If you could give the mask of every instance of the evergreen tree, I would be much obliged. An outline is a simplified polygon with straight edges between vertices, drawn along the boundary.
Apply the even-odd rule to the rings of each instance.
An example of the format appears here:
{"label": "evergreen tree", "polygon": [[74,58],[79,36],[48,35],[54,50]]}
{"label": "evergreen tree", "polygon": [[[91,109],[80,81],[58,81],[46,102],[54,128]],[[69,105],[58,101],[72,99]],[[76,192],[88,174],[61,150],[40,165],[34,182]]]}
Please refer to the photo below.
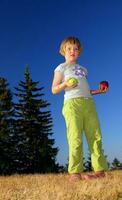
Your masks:
{"label": "evergreen tree", "polygon": [[91,162],[91,156],[89,152],[88,157],[86,161],[84,161],[84,171],[92,171],[93,170]]}
{"label": "evergreen tree", "polygon": [[13,126],[14,118],[13,120],[14,112],[14,111],[12,99],[12,94],[9,88],[9,84],[8,84],[6,79],[1,77],[0,78],[0,174],[4,174],[11,173],[12,165],[13,165],[12,158],[12,154],[13,144],[11,143],[11,139],[13,135]]}
{"label": "evergreen tree", "polygon": [[15,104],[16,114],[16,133],[18,136],[19,141],[18,142],[16,147],[17,151],[16,158],[16,164],[17,172],[31,173],[40,172],[50,172],[58,170],[58,164],[56,164],[56,157],[58,150],[58,149],[53,146],[55,142],[51,137],[53,133],[52,132],[52,121],[51,112],[45,109],[50,105],[46,100],[41,99],[44,95],[41,91],[45,88],[36,86],[40,83],[38,82],[34,82],[31,78],[30,72],[28,67],[26,67],[25,74],[25,80],[19,82],[18,87],[14,88],[16,89],[16,93],[15,94],[18,98],[18,103]]}
{"label": "evergreen tree", "polygon": [[112,163],[112,168],[110,169],[122,169],[122,163],[116,158],[115,157]]}

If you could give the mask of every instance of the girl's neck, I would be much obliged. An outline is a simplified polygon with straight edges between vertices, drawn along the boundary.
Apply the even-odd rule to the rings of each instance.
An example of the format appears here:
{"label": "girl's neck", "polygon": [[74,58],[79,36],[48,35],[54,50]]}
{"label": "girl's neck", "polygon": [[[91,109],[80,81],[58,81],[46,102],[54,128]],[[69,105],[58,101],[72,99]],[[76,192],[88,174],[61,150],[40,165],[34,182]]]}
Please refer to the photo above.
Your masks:
{"label": "girl's neck", "polygon": [[69,65],[73,65],[77,63],[75,62],[71,62],[65,61],[65,63]]}

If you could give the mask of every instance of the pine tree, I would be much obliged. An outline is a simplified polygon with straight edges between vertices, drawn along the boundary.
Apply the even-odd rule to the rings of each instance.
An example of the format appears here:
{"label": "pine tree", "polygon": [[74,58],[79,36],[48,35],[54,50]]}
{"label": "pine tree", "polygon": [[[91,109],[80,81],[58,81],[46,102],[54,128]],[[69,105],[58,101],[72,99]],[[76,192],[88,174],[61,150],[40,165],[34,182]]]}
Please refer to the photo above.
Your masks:
{"label": "pine tree", "polygon": [[122,169],[122,163],[116,158],[115,157],[112,163],[112,168],[110,169]]}
{"label": "pine tree", "polygon": [[41,91],[45,88],[43,87],[38,87],[36,86],[40,83],[38,82],[34,82],[31,77],[28,66],[27,66],[24,74],[25,76],[25,80],[19,82],[18,87],[15,88],[16,92],[15,94],[18,98],[18,103],[15,104],[16,114],[16,133],[18,136],[19,141],[18,142],[16,149],[17,149],[17,156],[16,160],[17,172],[31,173],[40,172],[50,172],[58,170],[58,164],[56,164],[56,157],[58,150],[59,149],[53,146],[55,142],[52,138],[52,121],[51,112],[45,109],[50,105],[46,100],[41,99],[44,95],[45,94]]}
{"label": "pine tree", "polygon": [[13,135],[13,126],[14,118],[13,120],[14,115],[14,111],[12,99],[12,94],[10,89],[9,88],[9,84],[8,84],[6,79],[1,77],[0,78],[0,174],[4,174],[11,173],[10,171],[11,171],[13,163],[12,160],[12,155],[11,153],[13,148],[13,144],[11,144],[11,139]]}
{"label": "pine tree", "polygon": [[92,171],[93,170],[91,162],[91,156],[89,152],[88,156],[87,161],[84,161],[84,171]]}

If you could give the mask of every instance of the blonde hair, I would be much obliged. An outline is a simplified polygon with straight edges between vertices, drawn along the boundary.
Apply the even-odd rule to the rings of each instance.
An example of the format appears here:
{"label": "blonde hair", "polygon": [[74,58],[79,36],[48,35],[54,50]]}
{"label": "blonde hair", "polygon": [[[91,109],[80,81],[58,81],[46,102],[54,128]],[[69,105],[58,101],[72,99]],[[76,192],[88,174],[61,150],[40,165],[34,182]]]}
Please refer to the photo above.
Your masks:
{"label": "blonde hair", "polygon": [[65,50],[66,44],[70,43],[71,44],[76,44],[78,48],[79,52],[79,56],[81,52],[82,52],[83,48],[81,45],[81,44],[78,38],[71,36],[66,38],[61,42],[60,47],[60,51],[59,49],[60,54],[64,56],[65,54]]}

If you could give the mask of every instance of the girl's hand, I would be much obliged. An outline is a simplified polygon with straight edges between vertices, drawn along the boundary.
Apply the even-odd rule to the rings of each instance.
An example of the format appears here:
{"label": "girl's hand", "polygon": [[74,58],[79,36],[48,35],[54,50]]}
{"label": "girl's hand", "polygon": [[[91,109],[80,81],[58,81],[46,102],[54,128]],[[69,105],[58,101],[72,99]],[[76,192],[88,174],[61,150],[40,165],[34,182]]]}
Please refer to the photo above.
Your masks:
{"label": "girl's hand", "polygon": [[108,86],[104,87],[104,89],[101,89],[100,85],[99,84],[99,89],[100,93],[106,93],[108,91],[108,87],[106,87]]}
{"label": "girl's hand", "polygon": [[77,83],[71,83],[67,80],[65,81],[64,81],[66,85],[67,88],[73,88],[77,86],[79,84]]}
{"label": "girl's hand", "polygon": [[73,88],[77,86],[78,84],[78,79],[74,77],[71,77],[65,80],[65,82],[67,87],[69,88]]}
{"label": "girl's hand", "polygon": [[108,87],[105,87],[104,90],[100,89],[100,88],[96,90],[90,90],[90,93],[93,95],[105,93],[108,91]]}

